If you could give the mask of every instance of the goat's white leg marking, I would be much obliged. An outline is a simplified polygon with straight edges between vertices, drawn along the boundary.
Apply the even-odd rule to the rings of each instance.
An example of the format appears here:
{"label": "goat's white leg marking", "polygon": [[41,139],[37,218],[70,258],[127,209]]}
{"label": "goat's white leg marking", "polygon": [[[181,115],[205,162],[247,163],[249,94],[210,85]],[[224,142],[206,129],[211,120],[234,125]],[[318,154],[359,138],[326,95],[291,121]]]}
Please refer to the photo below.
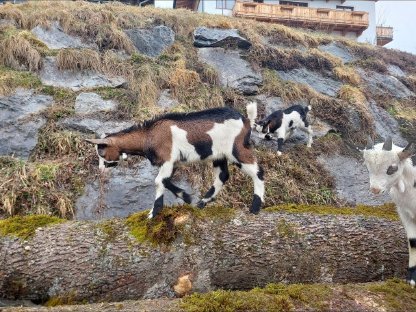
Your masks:
{"label": "goat's white leg marking", "polygon": [[205,207],[206,204],[211,201],[214,200],[217,195],[221,190],[226,181],[228,180],[229,176],[228,168],[228,164],[226,159],[222,159],[220,160],[216,160],[213,162],[214,166],[214,174],[215,178],[213,186],[211,186],[210,190],[206,193],[203,199],[198,203],[198,207],[201,208]]}
{"label": "goat's white leg marking", "polygon": [[263,170],[258,166],[257,162],[253,164],[242,164],[241,167],[242,171],[249,175],[252,178],[254,186],[254,194],[252,206],[250,210],[253,213],[257,214],[259,211],[261,207],[261,205],[264,201],[264,191]]}
{"label": "goat's white leg marking", "polygon": [[157,215],[157,214],[163,207],[163,196],[165,188],[163,181],[164,179],[168,178],[172,175],[173,169],[173,163],[171,162],[166,162],[160,167],[159,172],[155,180],[156,188],[156,194],[154,206],[150,211],[148,217],[152,218]]}
{"label": "goat's white leg marking", "polygon": [[398,212],[404,227],[405,228],[408,241],[409,258],[408,267],[408,274],[407,279],[413,288],[416,284],[416,221],[405,211],[399,207]]}
{"label": "goat's white leg marking", "polygon": [[313,131],[311,125],[307,126],[309,127],[299,127],[300,130],[308,134],[308,140],[307,147],[311,147],[313,142]]}

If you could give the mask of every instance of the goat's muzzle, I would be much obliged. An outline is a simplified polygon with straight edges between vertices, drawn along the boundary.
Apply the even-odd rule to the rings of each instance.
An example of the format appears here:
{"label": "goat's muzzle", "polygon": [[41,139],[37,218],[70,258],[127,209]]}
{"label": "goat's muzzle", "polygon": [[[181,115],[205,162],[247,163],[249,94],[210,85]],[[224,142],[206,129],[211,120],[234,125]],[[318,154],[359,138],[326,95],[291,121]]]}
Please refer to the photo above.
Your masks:
{"label": "goat's muzzle", "polygon": [[379,188],[371,187],[370,189],[373,194],[380,194],[381,190]]}

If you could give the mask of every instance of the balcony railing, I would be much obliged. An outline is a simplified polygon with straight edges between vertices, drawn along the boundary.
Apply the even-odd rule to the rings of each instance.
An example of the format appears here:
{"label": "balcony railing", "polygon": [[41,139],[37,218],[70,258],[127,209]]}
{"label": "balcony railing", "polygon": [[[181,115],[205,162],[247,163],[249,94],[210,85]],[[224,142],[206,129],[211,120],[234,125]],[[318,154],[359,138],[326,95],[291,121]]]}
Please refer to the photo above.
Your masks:
{"label": "balcony railing", "polygon": [[262,21],[274,22],[292,26],[298,26],[316,29],[346,31],[352,31],[361,34],[369,25],[369,21],[368,12],[358,11],[347,11],[323,8],[314,8],[286,5],[281,5],[257,3],[249,1],[236,1],[233,12],[234,16],[254,19]]}
{"label": "balcony railing", "polygon": [[392,41],[393,39],[393,27],[376,26],[377,40],[377,45],[382,46],[383,46]]}

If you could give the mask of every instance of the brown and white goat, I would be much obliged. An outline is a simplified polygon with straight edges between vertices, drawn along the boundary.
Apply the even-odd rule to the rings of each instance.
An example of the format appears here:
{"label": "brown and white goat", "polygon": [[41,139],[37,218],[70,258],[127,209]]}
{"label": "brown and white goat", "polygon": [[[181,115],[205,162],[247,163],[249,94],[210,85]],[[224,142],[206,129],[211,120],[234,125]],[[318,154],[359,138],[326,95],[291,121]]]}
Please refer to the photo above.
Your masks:
{"label": "brown and white goat", "polygon": [[153,165],[160,167],[159,172],[155,180],[156,186],[156,196],[153,209],[149,212],[149,219],[155,216],[163,209],[163,195],[166,188],[187,203],[191,203],[191,196],[171,182],[171,177],[177,164],[205,160],[213,160],[215,180],[212,186],[202,199],[198,203],[198,207],[203,208],[208,202],[213,201],[229,177],[228,162],[235,164],[252,178],[254,185],[254,195],[250,211],[256,215],[259,211],[263,202],[264,190],[263,171],[257,162],[250,145],[251,128],[256,117],[257,108],[255,103],[250,103],[247,107],[248,119],[233,109],[224,107],[183,114],[168,114],[122,131],[108,135],[100,139],[87,139],[87,142],[95,144],[99,158],[105,162],[115,164],[125,155],[140,155],[148,158]]}

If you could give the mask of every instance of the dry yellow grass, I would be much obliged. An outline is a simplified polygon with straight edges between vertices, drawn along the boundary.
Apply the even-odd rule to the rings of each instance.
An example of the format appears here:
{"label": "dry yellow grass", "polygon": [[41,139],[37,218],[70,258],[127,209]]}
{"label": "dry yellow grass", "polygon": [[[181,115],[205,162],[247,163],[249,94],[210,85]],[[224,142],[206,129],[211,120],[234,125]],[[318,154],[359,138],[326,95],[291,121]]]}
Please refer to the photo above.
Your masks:
{"label": "dry yellow grass", "polygon": [[17,70],[21,70],[23,69],[31,71],[36,71],[40,69],[41,65],[41,55],[36,49],[32,47],[31,43],[24,37],[26,35],[23,33],[15,33],[5,36],[0,42],[0,64],[6,66],[10,67]]}
{"label": "dry yellow grass", "polygon": [[58,53],[56,60],[57,65],[59,70],[71,70],[75,71],[90,70],[97,70],[97,71],[101,69],[101,61],[99,53],[95,51],[87,49],[81,49],[83,50],[75,49],[61,49]]}
{"label": "dry yellow grass", "polygon": [[334,73],[337,78],[345,82],[356,86],[360,84],[361,80],[360,76],[358,74],[353,67],[347,66],[338,66],[334,68]]}

